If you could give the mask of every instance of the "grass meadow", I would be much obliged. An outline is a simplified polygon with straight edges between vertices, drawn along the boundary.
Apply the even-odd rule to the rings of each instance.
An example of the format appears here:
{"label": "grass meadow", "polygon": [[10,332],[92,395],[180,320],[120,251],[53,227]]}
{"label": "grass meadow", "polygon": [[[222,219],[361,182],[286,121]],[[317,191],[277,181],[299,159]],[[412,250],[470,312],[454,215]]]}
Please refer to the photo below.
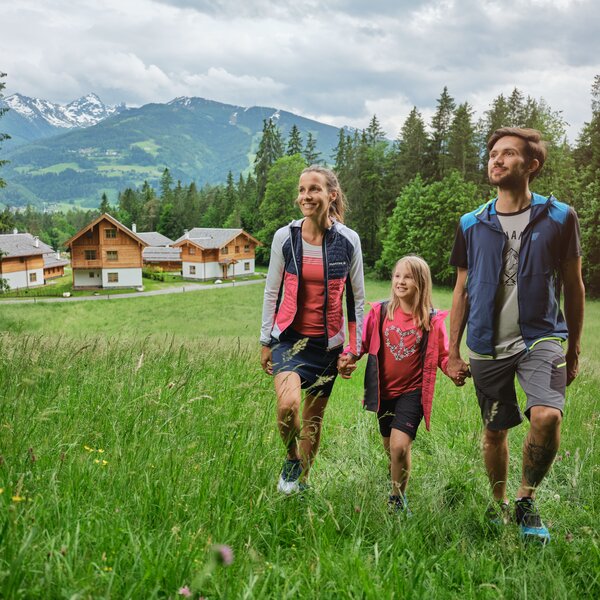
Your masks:
{"label": "grass meadow", "polygon": [[[600,598],[599,493],[600,303],[588,302],[581,377],[569,388],[560,453],[539,494],[541,510],[554,538],[546,549],[522,544],[514,524],[495,534],[486,528],[483,516],[489,496],[480,454],[481,427],[472,382],[459,389],[440,374],[430,433],[422,427],[415,442],[409,494],[414,517],[407,519],[387,512],[388,472],[374,417],[360,408],[363,363],[351,381],[337,381],[325,418],[321,450],[311,477],[311,490],[301,497],[281,497],[275,488],[284,453],[277,434],[272,381],[260,371],[258,342],[262,285],[154,297],[62,304],[0,305],[0,598],[80,599],[97,598],[253,598],[482,598],[487,599]],[[527,425],[512,431],[509,493],[516,493],[520,467],[520,449]],[[370,299],[386,297],[388,284],[367,282]],[[436,304],[448,308],[450,291],[436,290]]]}

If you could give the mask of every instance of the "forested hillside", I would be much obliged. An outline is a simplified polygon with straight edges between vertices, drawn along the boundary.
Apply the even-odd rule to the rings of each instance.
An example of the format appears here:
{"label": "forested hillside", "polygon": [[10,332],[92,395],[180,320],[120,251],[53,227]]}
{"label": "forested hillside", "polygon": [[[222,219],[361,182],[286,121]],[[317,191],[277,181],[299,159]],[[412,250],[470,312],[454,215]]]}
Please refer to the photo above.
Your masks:
{"label": "forested hillside", "polygon": [[[493,99],[484,115],[477,119],[468,103],[457,101],[446,88],[441,92],[433,119],[427,124],[416,106],[407,117],[395,142],[389,142],[375,115],[364,131],[339,130],[332,159],[320,153],[312,134],[305,135],[294,125],[285,135],[274,120],[264,119],[252,170],[245,174],[235,167],[235,158],[222,158],[228,172],[225,183],[199,186],[182,178],[183,154],[177,169],[164,169],[156,185],[148,180],[137,186],[121,188],[116,204],[104,194],[99,210],[109,212],[128,226],[135,222],[139,231],[158,231],[174,239],[193,227],[242,227],[265,243],[260,258],[266,262],[273,233],[280,226],[298,215],[294,201],[299,173],[308,163],[327,162],[336,169],[349,203],[348,224],[359,232],[362,241],[366,268],[387,276],[397,257],[409,252],[419,253],[430,262],[436,283],[451,284],[453,273],[447,262],[459,216],[489,199],[495,191],[487,184],[485,143],[491,132],[502,125],[540,128],[549,144],[549,156],[541,176],[533,182],[532,190],[545,195],[552,194],[575,207],[579,212],[584,250],[584,272],[588,293],[600,294],[600,76],[595,77],[591,92],[591,117],[574,143],[566,141],[566,124],[559,111],[548,106],[544,100],[525,97],[517,88],[508,97],[501,95]],[[16,227],[38,235],[56,247],[97,215],[98,211],[46,214],[29,207],[22,212],[0,212],[0,231]],[[178,135],[191,135],[192,129],[178,131]]]}

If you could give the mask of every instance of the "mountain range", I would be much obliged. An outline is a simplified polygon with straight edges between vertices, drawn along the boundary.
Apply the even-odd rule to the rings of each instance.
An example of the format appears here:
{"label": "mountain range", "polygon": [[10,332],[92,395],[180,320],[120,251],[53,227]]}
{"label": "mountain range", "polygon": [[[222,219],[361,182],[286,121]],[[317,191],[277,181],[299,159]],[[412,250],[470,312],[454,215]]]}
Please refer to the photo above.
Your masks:
{"label": "mountain range", "polygon": [[338,139],[339,129],[289,112],[267,107],[242,107],[195,97],[181,97],[164,104],[152,103],[136,108],[106,105],[93,93],[65,105],[54,104],[45,100],[13,94],[2,101],[9,108],[0,121],[0,130],[12,136],[3,145],[0,157],[9,161],[1,170],[7,186],[0,190],[0,203],[11,206],[54,206],[77,205],[88,207],[97,207],[104,192],[112,202],[116,201],[118,193],[127,187],[138,187],[145,181],[156,186],[165,167],[169,168],[174,179],[186,184],[194,180],[198,186],[223,183],[230,170],[234,175],[250,173],[265,120],[271,118],[276,122],[285,141],[294,123],[298,128],[304,141],[310,131],[324,160],[330,160]]}

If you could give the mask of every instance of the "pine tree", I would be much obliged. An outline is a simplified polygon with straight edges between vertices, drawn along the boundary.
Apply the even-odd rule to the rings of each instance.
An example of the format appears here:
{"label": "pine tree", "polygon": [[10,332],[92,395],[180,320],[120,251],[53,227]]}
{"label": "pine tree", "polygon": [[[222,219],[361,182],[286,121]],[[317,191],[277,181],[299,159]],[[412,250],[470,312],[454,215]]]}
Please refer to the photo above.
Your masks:
{"label": "pine tree", "polygon": [[310,131],[308,132],[306,145],[303,154],[307,165],[314,165],[319,163],[320,161],[321,152],[317,150],[317,141]]}
{"label": "pine tree", "polygon": [[104,191],[101,197],[101,202],[99,208],[101,214],[108,213],[110,214],[112,209],[108,199],[107,195]]}
{"label": "pine tree", "polygon": [[161,176],[160,181],[160,194],[162,204],[168,203],[172,203],[172,191],[173,179],[168,168],[165,168]]}
{"label": "pine tree", "polygon": [[283,144],[280,131],[271,118],[263,121],[263,131],[254,163],[254,167],[259,200],[262,200],[266,188],[268,173],[271,166],[275,161],[283,156]]}
{"label": "pine tree", "polygon": [[300,132],[296,124],[293,124],[289,135],[286,153],[289,156],[302,153],[302,140]]}
{"label": "pine tree", "polygon": [[479,179],[478,165],[479,163],[479,155],[475,130],[472,120],[473,110],[467,102],[459,105],[455,111],[453,120],[450,128],[448,146],[448,166],[449,170],[458,170],[464,179],[474,181]]}
{"label": "pine tree", "polygon": [[338,135],[338,144],[334,149],[335,155],[335,159],[334,168],[339,177],[342,172],[347,168],[347,140],[344,128],[340,128]]}
{"label": "pine tree", "polygon": [[[0,131],[0,148],[3,141],[10,138],[9,134],[1,133]],[[0,101],[3,97],[2,91],[5,87],[5,82],[0,81]],[[0,119],[4,115],[8,108],[0,108]],[[5,187],[6,183],[1,177],[0,180],[0,188]],[[0,80],[5,77],[7,73],[0,72]],[[0,167],[8,162],[5,160],[0,160]]]}
{"label": "pine tree", "polygon": [[429,176],[435,180],[440,180],[449,172],[449,157],[448,159],[450,129],[455,108],[455,101],[450,95],[446,86],[445,86],[437,102],[437,108],[432,119],[431,126],[432,130],[428,152],[431,168]]}

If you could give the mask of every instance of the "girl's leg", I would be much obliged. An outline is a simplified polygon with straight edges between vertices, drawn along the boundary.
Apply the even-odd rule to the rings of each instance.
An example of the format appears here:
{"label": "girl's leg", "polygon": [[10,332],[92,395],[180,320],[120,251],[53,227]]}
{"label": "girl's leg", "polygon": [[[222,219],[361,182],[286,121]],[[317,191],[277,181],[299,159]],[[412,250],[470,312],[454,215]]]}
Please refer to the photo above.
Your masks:
{"label": "girl's leg", "polygon": [[287,458],[291,460],[296,460],[300,458],[298,452],[298,439],[300,435],[300,420],[299,413],[301,401],[301,383],[299,375],[293,372],[282,372],[275,375],[274,382],[277,398],[277,419],[280,434],[287,451]]}
{"label": "girl's leg", "polygon": [[392,482],[392,495],[404,497],[410,475],[411,463],[411,452],[412,438],[406,433],[396,429],[392,429],[390,439],[391,474]]}
{"label": "girl's leg", "polygon": [[303,463],[303,478],[306,479],[311,466],[318,451],[320,440],[323,417],[329,397],[315,396],[307,393],[305,397],[303,410],[302,431],[300,438],[300,457]]}

